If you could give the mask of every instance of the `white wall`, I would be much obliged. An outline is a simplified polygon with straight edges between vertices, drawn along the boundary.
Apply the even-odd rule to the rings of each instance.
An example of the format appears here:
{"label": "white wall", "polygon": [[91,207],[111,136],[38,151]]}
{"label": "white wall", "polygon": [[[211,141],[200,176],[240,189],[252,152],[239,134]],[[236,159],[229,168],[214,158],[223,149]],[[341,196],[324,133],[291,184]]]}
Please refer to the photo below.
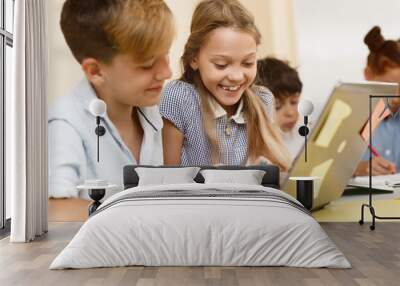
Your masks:
{"label": "white wall", "polygon": [[49,49],[49,102],[51,103],[56,97],[64,95],[82,78],[83,74],[80,67],[73,57],[65,41],[59,25],[61,10],[64,0],[52,0],[47,2],[48,16]]}
{"label": "white wall", "polygon": [[371,0],[344,0],[326,1],[304,0],[294,0],[293,3],[295,28],[297,41],[299,72],[304,85],[304,96],[311,99],[316,107],[315,116],[320,112],[334,85],[338,80],[347,81],[358,81],[363,80],[363,71],[368,53],[368,48],[363,42],[364,35],[375,25],[381,26],[384,37],[395,39],[400,38],[400,0],[385,0],[381,1]]}

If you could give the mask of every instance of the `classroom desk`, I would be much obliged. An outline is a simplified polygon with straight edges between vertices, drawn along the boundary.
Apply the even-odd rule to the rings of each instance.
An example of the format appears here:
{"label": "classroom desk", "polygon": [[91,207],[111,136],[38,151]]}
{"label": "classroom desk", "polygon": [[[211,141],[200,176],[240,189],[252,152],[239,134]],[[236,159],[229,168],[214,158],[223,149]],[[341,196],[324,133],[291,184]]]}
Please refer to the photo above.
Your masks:
{"label": "classroom desk", "polygon": [[[319,210],[312,212],[313,217],[318,221],[323,222],[357,222],[360,218],[360,210],[361,204],[368,201],[368,195],[353,196],[345,196],[331,203]],[[88,207],[91,202],[87,200],[79,199],[73,198],[75,199],[50,199],[48,212],[49,222],[84,222],[88,217]],[[384,216],[400,216],[400,191],[394,194],[388,195],[374,195],[374,205],[378,214]],[[371,217],[368,211],[366,211],[365,221],[370,221]]]}
{"label": "classroom desk", "polygon": [[84,222],[88,217],[88,206],[90,205],[91,201],[75,198],[69,199],[49,199],[48,204],[48,222]]}
{"label": "classroom desk", "polygon": [[[323,208],[319,210],[312,212],[312,216],[319,222],[358,222],[361,217],[361,205],[368,202],[369,197],[366,193],[358,195],[352,195],[342,196],[341,198],[330,203]],[[394,191],[393,193],[387,194],[373,194],[373,204],[377,215],[382,216],[400,217],[400,191]],[[369,210],[366,208],[364,221],[368,222],[371,221],[371,216]],[[377,219],[379,223],[385,221]]]}

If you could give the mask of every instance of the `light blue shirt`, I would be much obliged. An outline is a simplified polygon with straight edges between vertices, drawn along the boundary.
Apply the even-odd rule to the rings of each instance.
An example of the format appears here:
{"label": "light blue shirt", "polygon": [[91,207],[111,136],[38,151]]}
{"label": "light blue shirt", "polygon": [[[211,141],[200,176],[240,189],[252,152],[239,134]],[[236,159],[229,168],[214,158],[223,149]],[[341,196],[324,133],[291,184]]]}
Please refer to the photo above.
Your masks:
{"label": "light blue shirt", "polygon": [[144,131],[140,154],[140,163],[135,159],[129,149],[123,141],[118,131],[107,115],[101,118],[101,123],[106,129],[105,135],[100,138],[100,162],[97,162],[97,137],[95,133],[96,123],[95,116],[90,113],[89,108],[90,102],[97,97],[93,88],[87,80],[83,79],[73,90],[69,95],[60,97],[50,109],[48,118],[49,138],[49,197],[77,197],[88,198],[87,191],[77,191],[76,186],[83,183],[87,179],[99,179],[106,180],[111,184],[115,184],[119,187],[105,193],[107,197],[123,189],[123,166],[130,164],[136,164],[163,165],[163,156],[161,130],[163,123],[157,106],[146,107],[138,109],[138,114],[141,126]]}
{"label": "light blue shirt", "polygon": [[[396,114],[382,121],[376,129],[373,134],[372,141],[372,145],[375,149],[383,158],[392,162],[396,164],[397,172],[400,172],[400,114],[396,112]],[[364,155],[363,160],[369,160],[369,150],[367,149]]]}

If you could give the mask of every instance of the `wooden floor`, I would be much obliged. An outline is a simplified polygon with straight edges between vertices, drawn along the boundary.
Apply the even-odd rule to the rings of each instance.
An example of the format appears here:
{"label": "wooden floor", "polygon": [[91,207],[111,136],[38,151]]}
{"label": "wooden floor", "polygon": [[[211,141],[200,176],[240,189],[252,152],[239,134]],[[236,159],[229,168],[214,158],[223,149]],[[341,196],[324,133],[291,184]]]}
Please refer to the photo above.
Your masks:
{"label": "wooden floor", "polygon": [[182,285],[254,285],[258,286],[265,285],[378,285],[386,286],[400,285],[400,224],[392,222],[379,222],[374,232],[369,230],[368,225],[361,226],[356,223],[325,223],[321,224],[331,238],[343,252],[352,264],[353,268],[348,270],[328,269],[310,269],[279,267],[137,267],[109,268],[82,270],[48,270],[49,264],[70,240],[83,223],[50,223],[50,230],[48,234],[32,243],[26,244],[10,244],[7,239],[0,241],[0,286],[35,285],[138,285],[142,286],[157,285],[177,286]]}

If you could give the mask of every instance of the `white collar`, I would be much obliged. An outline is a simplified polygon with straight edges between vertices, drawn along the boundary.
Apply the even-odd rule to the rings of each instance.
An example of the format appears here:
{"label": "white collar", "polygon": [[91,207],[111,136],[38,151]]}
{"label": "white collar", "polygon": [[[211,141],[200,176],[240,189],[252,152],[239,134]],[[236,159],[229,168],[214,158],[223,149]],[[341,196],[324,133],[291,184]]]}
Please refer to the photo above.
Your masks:
{"label": "white collar", "polygon": [[[209,101],[212,113],[213,113],[214,119],[216,119],[227,115],[227,113],[223,107],[211,96],[209,96]],[[238,106],[236,111],[235,114],[230,117],[229,120],[231,119],[235,121],[236,123],[241,124],[245,124],[245,120],[243,112],[243,100],[241,99]]]}
{"label": "white collar", "polygon": [[[161,130],[163,126],[162,116],[160,115],[158,106],[154,105],[156,106],[141,107],[137,109],[139,117],[140,118],[144,119],[140,121],[144,130],[145,128],[144,124],[148,125],[149,129],[156,132]],[[91,114],[89,107],[90,103],[93,99],[98,98],[95,91],[89,82],[85,77],[80,83],[81,88],[78,90],[81,90],[81,95],[83,99],[84,108]],[[103,117],[106,121],[110,120],[107,114]]]}

